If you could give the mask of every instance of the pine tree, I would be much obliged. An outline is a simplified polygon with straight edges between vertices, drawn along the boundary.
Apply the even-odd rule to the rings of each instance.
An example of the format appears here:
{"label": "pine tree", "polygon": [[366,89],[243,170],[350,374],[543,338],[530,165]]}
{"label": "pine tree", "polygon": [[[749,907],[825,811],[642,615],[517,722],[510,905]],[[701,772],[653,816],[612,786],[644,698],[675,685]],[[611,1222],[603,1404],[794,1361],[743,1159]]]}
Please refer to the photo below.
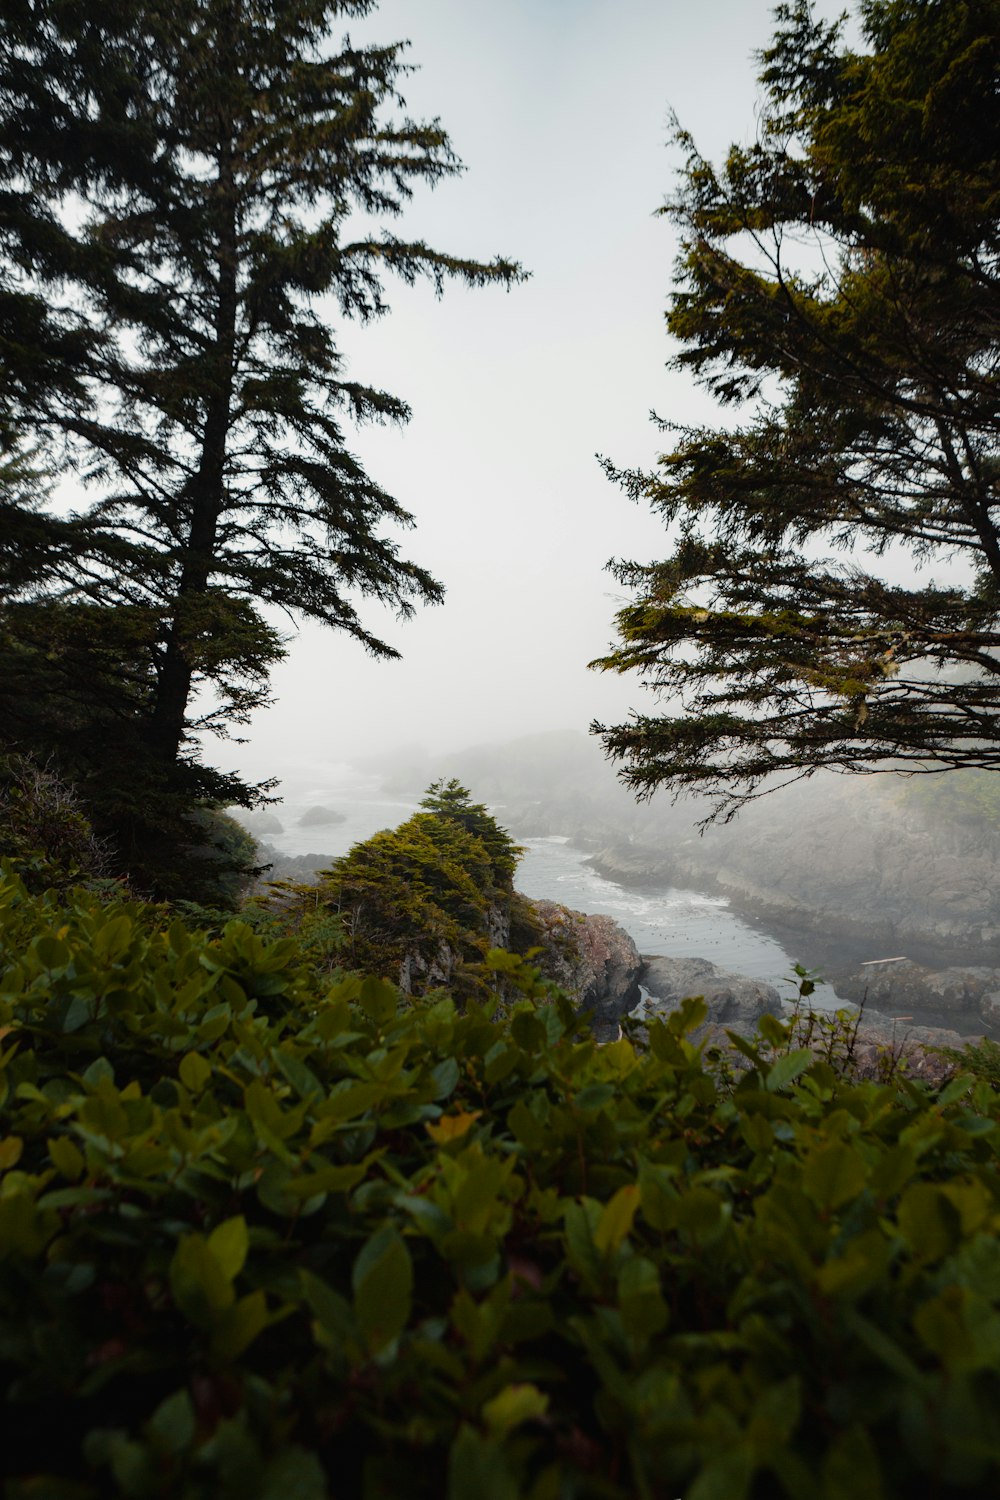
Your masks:
{"label": "pine tree", "polygon": [[[372,0],[128,0],[95,7],[80,0],[15,0],[0,37],[0,225],[6,257],[0,304],[12,376],[6,383],[6,426],[15,441],[29,439],[91,481],[97,498],[73,517],[19,512],[19,529],[34,552],[7,597],[29,602],[52,598],[126,610],[154,624],[141,646],[147,690],[140,712],[142,742],[165,778],[196,760],[190,704],[200,682],[222,690],[217,727],[239,722],[266,694],[267,670],[281,646],[262,609],[275,608],[346,631],[378,657],[398,654],[363,623],[358,598],[371,598],[405,616],[443,591],[427,571],[402,557],[390,533],[412,517],[364,471],[347,444],[349,423],[407,419],[404,401],[347,375],[332,326],[331,311],[366,322],[386,312],[382,273],[509,286],[521,273],[511,262],[463,260],[388,230],[418,182],[434,183],[461,170],[442,127],[401,117],[404,45],[358,46],[333,40],[344,21],[369,13]],[[47,355],[40,364],[19,341],[19,326],[35,318]]]}
{"label": "pine tree", "polygon": [[508,832],[498,824],[485,805],[472,802],[470,791],[455,778],[439,778],[429,786],[420,803],[421,808],[441,819],[454,823],[481,842],[489,857],[493,883],[499,890],[509,890],[519,860],[524,851],[511,839]]}
{"label": "pine tree", "polygon": [[[662,422],[670,445],[655,473],[609,471],[636,498],[646,498],[674,530],[673,555],[652,565],[612,563],[616,576],[638,594],[618,615],[620,643],[594,666],[637,674],[666,700],[667,710],[599,731],[628,784],[645,796],[661,784],[713,793],[716,813],[730,813],[752,796],[821,768],[851,772],[1000,766],[1000,95],[1000,4],[995,0],[867,0],[861,7],[862,49],[846,46],[841,23],[823,23],[802,0],[778,7],[774,42],[761,56],[764,94],[755,145],[732,147],[720,169],[707,162],[678,127],[686,161],[677,193],[662,211],[680,228],[682,245],[667,326],[682,345],[673,365],[692,373],[733,416],[700,429]],[[966,584],[918,575],[950,558],[966,560]],[[914,568],[911,580],[896,581],[901,556]]]}

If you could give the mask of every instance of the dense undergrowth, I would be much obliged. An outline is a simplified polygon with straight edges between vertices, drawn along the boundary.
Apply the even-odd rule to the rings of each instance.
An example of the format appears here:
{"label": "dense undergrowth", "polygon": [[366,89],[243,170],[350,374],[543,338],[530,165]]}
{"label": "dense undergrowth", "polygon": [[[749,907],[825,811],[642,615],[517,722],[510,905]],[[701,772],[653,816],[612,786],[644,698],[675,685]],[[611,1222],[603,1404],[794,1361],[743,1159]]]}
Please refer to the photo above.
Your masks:
{"label": "dense undergrowth", "polygon": [[649,1049],[597,1044],[521,958],[492,954],[498,976],[526,992],[510,1017],[438,992],[406,998],[390,983],[317,968],[290,937],[272,941],[236,921],[216,936],[192,930],[160,907],[106,903],[96,893],[32,894],[9,868],[0,890],[0,1366],[6,1415],[3,1457],[9,1499],[154,1496],[272,1500],[407,1496],[454,1500],[671,1499],[986,1495],[1000,1482],[1000,1176],[1000,1098],[988,1078],[964,1074],[936,1093],[901,1076],[869,1083],[785,1041],[776,1021],[740,1076],[714,1067],[685,1037],[702,1013],[696,1001],[649,1029]]}

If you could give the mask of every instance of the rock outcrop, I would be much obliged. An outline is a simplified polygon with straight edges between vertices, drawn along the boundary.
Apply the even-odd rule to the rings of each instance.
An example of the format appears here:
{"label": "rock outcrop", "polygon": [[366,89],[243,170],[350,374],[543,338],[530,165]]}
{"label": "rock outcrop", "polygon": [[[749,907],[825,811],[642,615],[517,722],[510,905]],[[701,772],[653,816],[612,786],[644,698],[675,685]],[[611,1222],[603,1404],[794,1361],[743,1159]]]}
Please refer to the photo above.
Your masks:
{"label": "rock outcrop", "polygon": [[1000,834],[987,823],[931,821],[905,797],[906,785],[895,778],[816,778],[750,804],[731,825],[712,825],[701,835],[684,826],[679,807],[665,811],[648,830],[630,830],[591,856],[597,872],[623,884],[689,886],[726,895],[735,908],[777,926],[865,944],[873,958],[886,951],[907,952],[921,962],[947,962],[949,958],[989,964],[1000,963]]}
{"label": "rock outcrop", "polygon": [[297,884],[316,884],[321,871],[328,869],[333,862],[334,856],[328,854],[310,853],[299,855],[286,854],[267,842],[258,841],[258,861],[265,869],[254,888],[257,893],[266,893],[269,886],[274,882],[287,881]]}
{"label": "rock outcrop", "polygon": [[767,983],[723,970],[703,958],[644,957],[639,981],[647,993],[630,1013],[638,1022],[647,1021],[655,1016],[665,1016],[677,1009],[684,998],[699,996],[704,999],[708,1008],[707,1026],[727,1028],[747,1036],[752,1035],[763,1014],[783,1015],[783,1003],[776,989]]}
{"label": "rock outcrop", "polygon": [[540,953],[534,961],[546,977],[559,984],[582,1009],[594,1012],[594,1033],[601,1039],[616,1035],[621,1017],[628,1013],[640,999],[639,978],[642,961],[634,941],[612,918],[601,915],[587,915],[546,900],[531,900],[530,905],[541,928]]}
{"label": "rock outcrop", "polygon": [[869,1007],[899,1017],[905,1012],[918,1022],[921,1017],[939,1019],[965,1033],[977,1033],[1000,1028],[1000,970],[988,967],[959,966],[936,970],[907,961],[863,966],[850,975],[836,977],[838,993],[859,1004],[865,1001],[866,1015]]}
{"label": "rock outcrop", "polygon": [[882,1079],[902,1066],[908,1075],[939,1084],[954,1068],[953,1060],[940,1049],[958,1050],[983,1036],[982,1027],[966,1026],[962,1030],[913,1023],[912,1018],[884,1014],[868,1007],[836,1018],[829,1011],[797,1012],[792,1002],[782,1000],[772,985],[721,970],[705,959],[645,958],[640,978],[645,994],[630,1014],[630,1033],[641,1043],[647,1038],[646,1023],[656,1016],[664,1019],[677,1009],[685,998],[701,996],[708,1006],[708,1017],[692,1034],[693,1041],[730,1050],[737,1067],[746,1065],[728,1042],[727,1032],[752,1039],[763,1015],[770,1014],[789,1020],[797,1014],[797,1033],[790,1045],[811,1046],[819,1057],[831,1052],[860,1078]]}
{"label": "rock outcrop", "polygon": [[346,821],[345,815],[336,810],[324,806],[316,805],[309,808],[301,814],[297,821],[300,827],[318,827],[339,824]]}

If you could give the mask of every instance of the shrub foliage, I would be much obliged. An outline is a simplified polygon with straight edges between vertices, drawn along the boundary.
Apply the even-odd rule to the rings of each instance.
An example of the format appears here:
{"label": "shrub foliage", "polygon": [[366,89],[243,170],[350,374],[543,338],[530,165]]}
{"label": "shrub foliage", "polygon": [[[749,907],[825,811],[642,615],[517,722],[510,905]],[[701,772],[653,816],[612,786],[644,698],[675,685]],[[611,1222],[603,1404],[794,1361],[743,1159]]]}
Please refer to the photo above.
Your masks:
{"label": "shrub foliage", "polygon": [[303,944],[321,936],[331,937],[330,952],[350,968],[391,974],[409,993],[422,992],[445,980],[457,998],[497,993],[496,977],[484,969],[485,956],[496,943],[526,949],[537,942],[541,931],[528,900],[513,890],[513,878],[521,850],[482,804],[472,803],[469,791],[454,779],[431,784],[419,811],[395,829],[381,831],[354,846],[322,873],[319,884],[283,890],[277,902],[285,922]]}
{"label": "shrub foliage", "polygon": [[1000,1391],[1000,1103],[991,1082],[966,1073],[936,1094],[915,1082],[859,1083],[788,1043],[777,1021],[738,1079],[714,1071],[685,1035],[703,1014],[697,1001],[649,1029],[649,1048],[597,1044],[522,959],[496,951],[490,961],[525,992],[509,1018],[438,993],[407,1000],[388,981],[314,971],[289,938],[268,942],[238,921],[211,937],[139,904],[102,906],[93,893],[33,896],[11,872],[0,886],[0,1372],[9,1422],[4,1453],[8,1497],[172,1496],[188,1500],[408,1496],[462,1500],[797,1497],[983,1494],[1000,1479],[995,1417]]}

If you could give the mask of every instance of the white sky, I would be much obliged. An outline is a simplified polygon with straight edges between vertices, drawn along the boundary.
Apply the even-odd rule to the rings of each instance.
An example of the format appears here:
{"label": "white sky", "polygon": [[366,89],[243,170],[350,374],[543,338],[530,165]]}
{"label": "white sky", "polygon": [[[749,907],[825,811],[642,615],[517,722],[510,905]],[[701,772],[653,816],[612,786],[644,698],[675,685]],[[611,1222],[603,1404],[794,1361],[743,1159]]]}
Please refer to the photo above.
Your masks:
{"label": "white sky", "polygon": [[678,153],[666,150],[668,109],[674,108],[705,154],[718,158],[733,139],[753,139],[756,86],[752,53],[771,37],[771,6],[764,0],[565,0],[384,0],[372,18],[351,28],[355,41],[409,38],[416,71],[403,87],[413,117],[440,117],[468,171],[463,176],[419,193],[396,231],[452,253],[520,259],[533,278],[513,291],[448,289],[440,302],[425,288],[389,287],[393,311],[377,325],[341,331],[352,375],[404,397],[414,409],[409,428],[362,430],[352,444],[372,474],[416,516],[417,528],[402,537],[403,553],[426,566],[448,589],[445,603],[401,624],[366,606],[365,622],[404,653],[401,662],[380,663],[344,637],[308,625],[291,641],[289,659],[274,673],[275,706],[257,716],[245,745],[208,744],[207,759],[258,776],[280,773],[304,755],[343,760],[366,750],[418,742],[435,751],[542,730],[618,721],[643,700],[638,683],[585,669],[612,641],[615,585],[603,566],[612,554],[648,560],[665,554],[662,527],[606,481],[593,455],[599,451],[624,466],[648,466],[658,450],[649,410],[680,420],[711,416],[707,401],[686,378],[663,369],[670,351],[663,322],[675,251],[671,227],[653,214],[669,188]]}

